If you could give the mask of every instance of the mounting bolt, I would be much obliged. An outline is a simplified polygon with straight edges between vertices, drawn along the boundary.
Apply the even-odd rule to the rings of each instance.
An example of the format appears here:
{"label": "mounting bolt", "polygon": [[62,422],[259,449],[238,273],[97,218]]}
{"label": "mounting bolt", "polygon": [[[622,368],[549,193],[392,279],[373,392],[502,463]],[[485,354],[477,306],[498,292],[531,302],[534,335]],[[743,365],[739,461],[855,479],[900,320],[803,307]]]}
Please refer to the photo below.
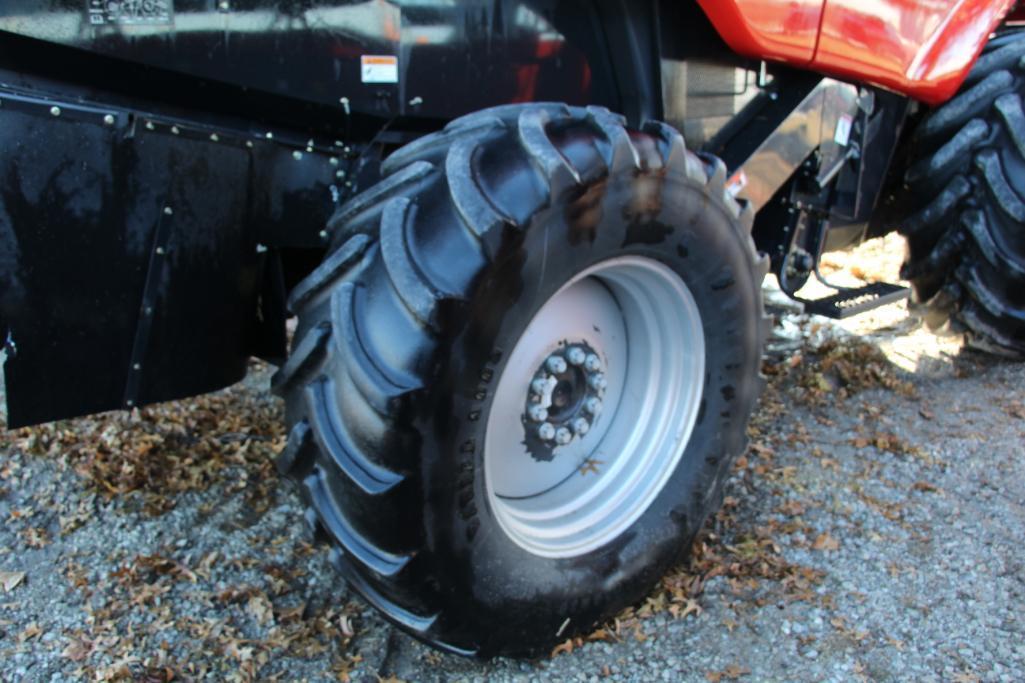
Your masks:
{"label": "mounting bolt", "polygon": [[550,423],[545,421],[538,429],[538,436],[544,441],[552,441],[556,436],[556,428]]}
{"label": "mounting bolt", "polygon": [[130,407],[134,406],[134,401],[130,399],[129,399],[125,401],[126,405],[126,406]]}
{"label": "mounting bolt", "polygon": [[155,126],[153,122],[148,120],[145,124],[145,128],[150,131],[155,130]]}
{"label": "mounting bolt", "polygon": [[601,400],[595,397],[590,397],[585,402],[583,407],[587,412],[593,416],[597,416],[601,412],[602,406]]}
{"label": "mounting bolt", "polygon": [[115,123],[115,117],[111,114],[106,114],[103,118],[104,125],[111,126]]}
{"label": "mounting bolt", "polygon": [[338,158],[336,157],[330,157],[329,159],[329,163],[333,166],[337,166],[339,162]]}
{"label": "mounting bolt", "polygon": [[555,437],[557,444],[561,445],[565,445],[571,442],[573,438],[573,434],[567,427],[562,427],[557,430]]}
{"label": "mounting bolt", "polygon": [[572,427],[574,433],[580,436],[586,435],[589,430],[591,424],[585,419],[581,417],[573,420],[570,426]]}
{"label": "mounting bolt", "polygon": [[320,237],[325,240],[328,239],[329,235],[327,231],[326,230],[322,230],[318,233]]}
{"label": "mounting bolt", "polygon": [[209,137],[210,140],[214,142],[218,142],[219,138],[218,134],[214,133],[212,133]]}
{"label": "mounting bolt", "polygon": [[598,356],[592,353],[587,355],[584,364],[585,369],[590,372],[595,372],[601,369],[601,362]]}
{"label": "mounting bolt", "polygon": [[180,129],[176,125],[172,125],[171,129],[170,130],[172,134],[177,135],[180,133]]}
{"label": "mounting bolt", "polygon": [[56,117],[61,115],[61,111],[60,107],[56,106],[52,106],[49,111],[50,111],[51,115],[55,116]]}
{"label": "mounting bolt", "polygon": [[535,422],[545,422],[548,417],[548,411],[538,403],[530,407],[528,412],[531,420]]}
{"label": "mounting bolt", "polygon": [[545,393],[548,387],[548,382],[546,378],[537,377],[532,381],[530,386],[532,394],[542,395]]}
{"label": "mounting bolt", "polygon": [[594,373],[588,377],[588,383],[591,388],[599,392],[607,387],[607,381],[603,373]]}
{"label": "mounting bolt", "polygon": [[298,150],[294,150],[296,151],[293,151],[292,155],[295,160],[301,160],[303,156],[302,152]]}
{"label": "mounting bolt", "polygon": [[222,11],[229,11],[230,9],[230,5],[228,1],[226,0],[220,0],[222,1],[218,3],[218,8]]}
{"label": "mounting bolt", "polygon": [[558,374],[564,373],[568,367],[565,359],[559,355],[552,355],[546,360],[545,365],[548,370],[553,373]]}
{"label": "mounting bolt", "polygon": [[165,206],[162,212],[166,215],[172,215],[173,213],[173,209],[169,206]]}
{"label": "mounting bolt", "polygon": [[134,363],[133,366],[133,370],[137,370],[135,371],[141,370],[141,364],[139,363]]}
{"label": "mounting bolt", "polygon": [[265,135],[265,138],[269,140],[273,139],[273,133],[268,131]]}
{"label": "mounting bolt", "polygon": [[157,255],[162,255],[166,253],[163,247],[159,246],[157,246],[155,250]]}
{"label": "mounting bolt", "polygon": [[566,352],[566,358],[571,365],[578,366],[584,364],[587,356],[586,352],[579,347],[570,347]]}

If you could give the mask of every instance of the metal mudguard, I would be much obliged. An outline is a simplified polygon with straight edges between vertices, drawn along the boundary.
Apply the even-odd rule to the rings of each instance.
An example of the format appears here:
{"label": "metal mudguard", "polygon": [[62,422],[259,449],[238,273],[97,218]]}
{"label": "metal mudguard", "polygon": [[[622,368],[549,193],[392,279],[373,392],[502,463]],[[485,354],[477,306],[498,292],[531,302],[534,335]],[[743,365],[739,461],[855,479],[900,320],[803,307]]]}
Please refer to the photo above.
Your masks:
{"label": "metal mudguard", "polygon": [[[121,407],[125,408],[217,389],[243,377],[249,356],[284,357],[284,285],[279,257],[281,247],[323,248],[320,230],[344,187],[344,175],[356,159],[330,142],[231,127],[216,119],[192,120],[159,112],[43,95],[44,82],[35,90],[0,87],[0,323],[7,344],[5,369],[9,427]],[[0,72],[4,83],[16,78]]]}

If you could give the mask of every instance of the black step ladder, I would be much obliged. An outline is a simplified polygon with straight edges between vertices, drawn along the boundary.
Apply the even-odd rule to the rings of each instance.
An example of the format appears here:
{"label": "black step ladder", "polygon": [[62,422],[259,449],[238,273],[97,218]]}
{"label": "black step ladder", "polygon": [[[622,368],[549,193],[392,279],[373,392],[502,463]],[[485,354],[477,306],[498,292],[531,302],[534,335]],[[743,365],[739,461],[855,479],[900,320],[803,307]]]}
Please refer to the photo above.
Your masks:
{"label": "black step ladder", "polygon": [[845,319],[876,308],[909,298],[910,292],[908,288],[888,283],[878,282],[855,288],[838,287],[827,282],[822,277],[818,280],[838,293],[817,299],[806,299],[795,296],[791,297],[804,305],[806,313],[818,315],[834,319]]}

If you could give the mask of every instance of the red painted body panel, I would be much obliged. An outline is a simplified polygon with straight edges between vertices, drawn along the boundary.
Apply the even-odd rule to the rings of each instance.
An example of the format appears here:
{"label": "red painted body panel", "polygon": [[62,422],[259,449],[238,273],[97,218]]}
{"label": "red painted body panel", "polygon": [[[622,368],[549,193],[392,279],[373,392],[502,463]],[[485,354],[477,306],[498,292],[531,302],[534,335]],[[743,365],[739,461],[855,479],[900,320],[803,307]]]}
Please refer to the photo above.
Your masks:
{"label": "red painted body panel", "polygon": [[698,0],[724,40],[738,53],[762,59],[788,62],[852,80],[880,85],[930,103],[946,101],[957,91],[991,34],[1015,5],[1015,0]]}
{"label": "red painted body panel", "polygon": [[762,59],[805,65],[811,61],[814,55],[822,12],[826,0],[697,0],[719,33],[731,48],[741,54]]}
{"label": "red painted body panel", "polygon": [[817,50],[811,66],[822,71],[882,85],[930,103],[944,102],[956,92],[991,34],[1014,4],[1014,0],[827,0]]}

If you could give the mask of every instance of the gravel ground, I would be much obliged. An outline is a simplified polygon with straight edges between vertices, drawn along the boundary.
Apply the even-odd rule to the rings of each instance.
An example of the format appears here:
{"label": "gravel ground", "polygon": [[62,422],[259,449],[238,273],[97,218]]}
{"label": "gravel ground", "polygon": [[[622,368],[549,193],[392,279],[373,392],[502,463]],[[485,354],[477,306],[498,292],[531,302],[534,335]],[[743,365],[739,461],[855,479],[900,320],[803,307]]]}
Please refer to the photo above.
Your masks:
{"label": "gravel ground", "polygon": [[[1025,679],[1025,554],[1025,367],[982,356],[915,328],[898,305],[838,325],[788,312],[784,303],[766,369],[771,384],[751,429],[752,447],[735,469],[724,508],[696,544],[692,563],[669,574],[646,601],[584,639],[566,642],[548,659],[479,662],[437,654],[384,624],[329,568],[323,547],[311,545],[294,492],[278,482],[268,459],[282,442],[279,404],[264,391],[270,371],[258,365],[245,383],[212,396],[8,433],[0,443],[0,675],[3,681],[225,679],[252,680],[599,680],[826,680],[1017,681]],[[893,266],[899,248],[890,240],[832,259],[833,278],[868,277]]]}

